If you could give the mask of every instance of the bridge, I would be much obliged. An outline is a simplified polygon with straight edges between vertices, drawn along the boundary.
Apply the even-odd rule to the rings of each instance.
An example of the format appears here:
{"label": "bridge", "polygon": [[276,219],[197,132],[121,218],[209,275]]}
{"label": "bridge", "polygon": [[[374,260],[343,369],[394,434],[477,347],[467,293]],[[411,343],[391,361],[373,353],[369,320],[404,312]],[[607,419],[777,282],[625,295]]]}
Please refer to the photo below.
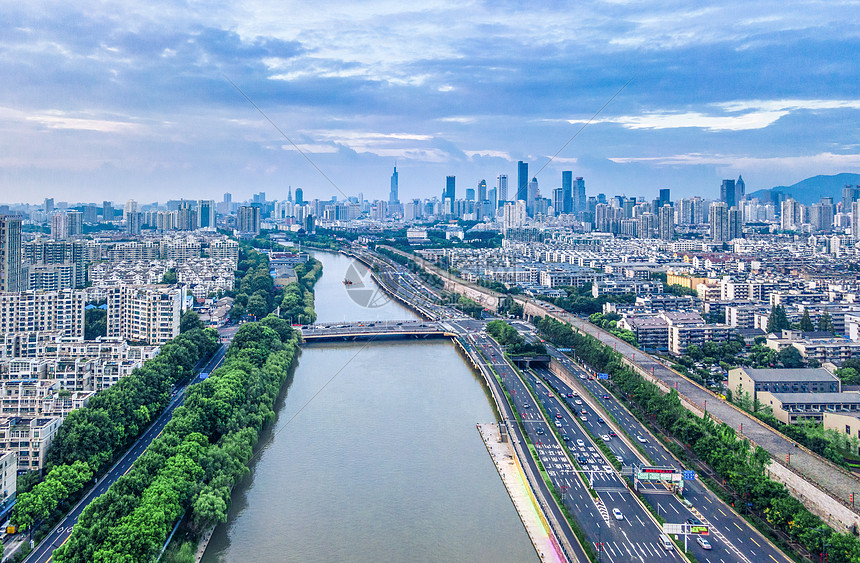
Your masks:
{"label": "bridge", "polygon": [[308,343],[326,341],[358,341],[404,339],[423,339],[453,337],[457,336],[450,328],[436,322],[408,320],[399,321],[395,320],[379,321],[365,321],[306,325],[301,327],[302,337]]}

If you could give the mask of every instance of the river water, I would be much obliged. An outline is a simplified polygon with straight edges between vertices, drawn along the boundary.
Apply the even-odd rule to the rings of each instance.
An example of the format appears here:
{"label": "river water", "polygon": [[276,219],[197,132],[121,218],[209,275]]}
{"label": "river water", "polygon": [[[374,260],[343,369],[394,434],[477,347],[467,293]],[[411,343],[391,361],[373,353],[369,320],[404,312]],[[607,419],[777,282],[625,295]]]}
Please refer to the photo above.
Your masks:
{"label": "river water", "polygon": [[[404,341],[361,343],[315,344],[304,348],[294,373],[276,405],[277,419],[261,437],[262,448],[247,477],[235,488],[227,523],[217,527],[204,557],[203,562],[292,561],[300,562],[499,561],[536,561],[536,554],[474,424],[496,420],[483,386],[448,340],[417,342]],[[349,297],[342,281],[352,260],[331,253],[315,253],[325,266],[315,291],[318,321],[415,319],[411,312],[394,302],[368,309]]]}

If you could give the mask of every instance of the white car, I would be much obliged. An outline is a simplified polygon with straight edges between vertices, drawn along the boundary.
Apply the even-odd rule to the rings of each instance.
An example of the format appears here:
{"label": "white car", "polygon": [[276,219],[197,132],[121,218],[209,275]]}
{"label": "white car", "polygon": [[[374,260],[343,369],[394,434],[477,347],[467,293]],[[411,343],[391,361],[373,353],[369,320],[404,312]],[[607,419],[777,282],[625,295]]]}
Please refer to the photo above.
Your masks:
{"label": "white car", "polygon": [[647,440],[643,437],[641,435],[637,435],[636,439],[641,443],[647,443]]}
{"label": "white car", "polygon": [[578,439],[576,442],[579,447],[584,447],[585,445],[583,441],[584,440]]}
{"label": "white car", "polygon": [[608,442],[610,441],[610,438],[608,434],[605,434],[601,436],[601,437],[603,441]]}
{"label": "white car", "polygon": [[555,422],[556,427],[561,428],[562,426],[561,421],[557,420],[553,422]]}
{"label": "white car", "polygon": [[573,402],[577,405],[581,405],[583,404],[581,400],[577,399]]}
{"label": "white car", "polygon": [[619,521],[624,519],[624,517],[621,511],[617,508],[613,508],[613,514],[615,519]]}

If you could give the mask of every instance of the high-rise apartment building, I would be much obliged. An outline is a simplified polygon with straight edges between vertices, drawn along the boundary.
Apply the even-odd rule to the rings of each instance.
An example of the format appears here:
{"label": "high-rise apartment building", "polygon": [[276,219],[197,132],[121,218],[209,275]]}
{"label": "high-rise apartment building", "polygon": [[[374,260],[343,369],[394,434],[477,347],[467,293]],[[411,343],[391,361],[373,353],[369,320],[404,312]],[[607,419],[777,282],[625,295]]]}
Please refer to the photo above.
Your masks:
{"label": "high-rise apartment building", "polygon": [[852,201],[851,216],[851,221],[852,235],[855,241],[860,241],[860,201]]}
{"label": "high-rise apartment building", "polygon": [[16,292],[25,289],[22,273],[22,246],[21,242],[22,222],[20,217],[14,216],[0,216],[0,292]]}
{"label": "high-rise apartment building", "polygon": [[23,244],[23,259],[27,266],[29,282],[23,289],[36,290],[52,290],[78,288],[83,288],[86,283],[86,266],[87,262],[86,245],[83,241],[59,241],[39,239]]}
{"label": "high-rise apartment building", "polygon": [[256,206],[242,206],[238,208],[237,219],[237,231],[244,233],[260,234],[260,229],[261,218],[260,215],[260,208]]}
{"label": "high-rise apartment building", "polygon": [[714,202],[710,205],[709,212],[709,217],[710,239],[715,242],[724,242],[730,240],[729,227],[729,208],[725,202]]}
{"label": "high-rise apartment building", "polygon": [[44,211],[46,215],[46,216],[50,216],[51,213],[53,213],[55,207],[54,204],[54,198],[45,198],[44,203]]}
{"label": "high-rise apartment building", "polygon": [[56,331],[67,337],[78,338],[84,336],[84,308],[86,301],[86,293],[82,290],[66,290],[55,291],[25,291],[14,293],[0,293],[0,334],[29,333],[48,331]]}
{"label": "high-rise apartment building", "polygon": [[535,212],[535,205],[536,201],[539,196],[539,188],[537,179],[533,178],[528,184],[527,189],[527,195],[526,202],[527,212],[530,216],[534,216]]}
{"label": "high-rise apartment building", "polygon": [[524,201],[519,200],[506,203],[503,209],[503,227],[506,232],[509,230],[523,227],[525,225],[527,216],[526,209],[526,205]]}
{"label": "high-rise apartment building", "polygon": [[159,285],[127,286],[123,285],[107,288],[107,336],[123,338],[132,342],[145,342],[151,345],[161,345],[179,335],[179,325],[184,299],[184,287]]}
{"label": "high-rise apartment building", "polygon": [[60,212],[54,213],[51,217],[51,236],[56,240],[66,240],[73,236],[82,234],[83,230],[83,213],[76,211],[70,211],[66,212]]}
{"label": "high-rise apartment building", "polygon": [[667,203],[662,206],[659,211],[659,238],[663,240],[673,240],[675,233],[674,208]]}
{"label": "high-rise apartment building", "polygon": [[518,161],[517,166],[517,191],[516,198],[517,200],[526,201],[528,195],[527,191],[528,187],[528,163],[522,161]]}
{"label": "high-rise apartment building", "polygon": [[109,222],[114,220],[114,211],[112,202],[104,201],[103,204],[103,221]]}
{"label": "high-rise apartment building", "polygon": [[781,215],[780,219],[781,225],[781,230],[790,231],[798,230],[802,222],[802,209],[800,204],[792,198],[790,198],[781,202]]}
{"label": "high-rise apartment building", "polygon": [[736,207],[732,207],[728,212],[728,222],[729,240],[743,238],[743,216],[741,210]]}

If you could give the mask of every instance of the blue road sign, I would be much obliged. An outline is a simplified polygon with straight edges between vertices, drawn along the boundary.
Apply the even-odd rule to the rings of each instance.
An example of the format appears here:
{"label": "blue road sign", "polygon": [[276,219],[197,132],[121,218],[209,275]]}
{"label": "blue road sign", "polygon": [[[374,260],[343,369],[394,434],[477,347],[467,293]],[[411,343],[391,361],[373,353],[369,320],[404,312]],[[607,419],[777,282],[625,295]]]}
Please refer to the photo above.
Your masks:
{"label": "blue road sign", "polygon": [[570,348],[557,348],[557,351],[562,352],[570,352],[573,350]]}
{"label": "blue road sign", "polygon": [[691,480],[689,481],[695,480],[696,475],[695,471],[689,470],[683,470],[682,472],[682,476],[683,480]]}
{"label": "blue road sign", "polygon": [[609,374],[605,373],[597,373],[598,379],[604,380],[608,380],[609,378]]}

